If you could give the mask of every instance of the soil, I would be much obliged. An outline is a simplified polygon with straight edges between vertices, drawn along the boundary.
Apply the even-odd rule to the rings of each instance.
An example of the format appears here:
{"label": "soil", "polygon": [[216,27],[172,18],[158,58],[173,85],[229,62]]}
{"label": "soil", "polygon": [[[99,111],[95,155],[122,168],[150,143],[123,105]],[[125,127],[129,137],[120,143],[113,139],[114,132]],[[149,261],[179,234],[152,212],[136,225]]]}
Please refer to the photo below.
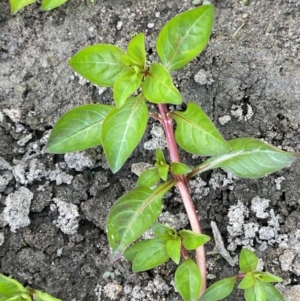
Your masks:
{"label": "soil", "polygon": [[[145,32],[149,59],[156,61],[155,40],[160,29],[166,21],[178,13],[193,7],[192,1],[142,0],[138,1],[120,0],[109,1],[97,0],[94,6],[87,0],[71,0],[60,8],[44,13],[38,4],[31,5],[15,15],[10,15],[9,0],[0,0],[0,253],[0,272],[11,276],[26,285],[45,291],[65,301],[128,300],[181,300],[171,284],[176,266],[170,262],[149,272],[134,274],[129,263],[124,260],[111,264],[105,230],[106,215],[115,200],[133,187],[137,177],[131,170],[132,164],[141,162],[153,164],[155,144],[164,145],[157,123],[151,121],[142,141],[120,172],[114,175],[108,168],[101,147],[75,154],[53,155],[44,153],[45,144],[53,125],[63,113],[80,104],[93,103],[112,103],[112,93],[110,89],[103,91],[77,77],[68,65],[68,59],[83,47],[97,43],[113,43],[124,49],[132,36],[139,32]],[[173,73],[174,79],[183,96],[184,102],[194,101],[201,105],[227,139],[245,136],[259,138],[289,151],[300,152],[300,2],[296,0],[248,0],[246,6],[239,1],[215,0],[216,14],[213,32],[207,49],[183,69]],[[253,248],[261,259],[261,267],[285,279],[280,287],[287,300],[300,300],[300,172],[300,161],[292,166],[258,180],[239,179],[221,170],[210,172],[192,181],[193,195],[204,232],[212,236],[211,221],[215,221],[233,261],[243,246]],[[237,273],[238,266],[232,267],[223,256],[212,252],[208,256],[209,282]],[[165,200],[165,219],[181,221],[184,211],[176,192],[172,191]],[[183,161],[191,165],[199,163],[201,159],[182,153]],[[244,300],[241,292],[237,291],[226,300]],[[215,242],[213,238],[207,246],[208,253],[213,250]]]}

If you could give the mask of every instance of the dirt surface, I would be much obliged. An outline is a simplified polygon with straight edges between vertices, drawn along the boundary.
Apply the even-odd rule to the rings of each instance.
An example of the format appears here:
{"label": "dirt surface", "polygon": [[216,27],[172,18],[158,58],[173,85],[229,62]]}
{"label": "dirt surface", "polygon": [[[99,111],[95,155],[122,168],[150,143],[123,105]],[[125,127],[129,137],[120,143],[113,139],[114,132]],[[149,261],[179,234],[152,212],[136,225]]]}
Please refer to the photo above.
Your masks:
{"label": "dirt surface", "polygon": [[[165,146],[159,124],[150,121],[148,130],[140,144],[121,171],[114,175],[108,169],[101,147],[76,154],[60,155],[45,154],[43,150],[53,124],[66,111],[78,105],[88,103],[112,103],[112,93],[110,89],[103,91],[92,85],[81,81],[68,66],[68,59],[85,46],[97,43],[113,43],[125,49],[130,37],[139,32],[146,33],[148,58],[156,61],[155,40],[160,29],[165,22],[178,13],[193,7],[191,1],[154,1],[98,0],[94,6],[87,0],[72,0],[56,10],[45,13],[41,12],[38,5],[31,5],[13,17],[7,0],[0,0],[0,263],[0,272],[18,279],[22,283],[48,292],[65,301],[128,300],[180,300],[171,282],[176,267],[170,262],[147,273],[132,274],[130,264],[123,260],[112,265],[109,259],[109,250],[105,233],[105,222],[108,211],[117,198],[133,187],[137,177],[131,170],[132,164],[140,162],[153,164],[154,154],[152,148],[158,145]],[[243,136],[259,138],[290,151],[300,152],[300,2],[296,0],[248,0],[248,6],[233,0],[215,0],[216,11],[215,24],[209,45],[205,51],[184,69],[174,73],[174,80],[182,93],[185,102],[193,100],[203,107],[227,139]],[[208,272],[210,281],[237,273],[238,267],[231,267],[242,246],[252,247],[261,258],[261,267],[282,277],[284,281],[280,288],[288,300],[300,300],[300,171],[300,161],[292,166],[265,178],[254,180],[238,179],[220,170],[208,173],[190,182],[204,232],[212,236],[211,221],[216,221],[231,258],[217,254],[208,254]],[[186,223],[183,208],[174,190],[165,198],[165,214],[162,219],[182,228]],[[182,153],[183,161],[191,165],[198,163],[200,159]],[[242,294],[237,292],[226,300],[243,300]],[[209,252],[213,250],[215,243],[213,239],[206,248]]]}

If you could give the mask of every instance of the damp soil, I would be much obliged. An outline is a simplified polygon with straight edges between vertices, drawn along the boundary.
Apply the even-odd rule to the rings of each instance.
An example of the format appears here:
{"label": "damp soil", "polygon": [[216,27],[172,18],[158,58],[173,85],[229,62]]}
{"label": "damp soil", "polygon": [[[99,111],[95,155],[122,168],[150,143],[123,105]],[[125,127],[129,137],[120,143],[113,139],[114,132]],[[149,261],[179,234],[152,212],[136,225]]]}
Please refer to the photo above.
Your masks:
{"label": "damp soil", "polygon": [[[112,103],[112,93],[109,88],[104,91],[77,77],[68,65],[68,59],[83,47],[97,43],[113,43],[124,49],[132,36],[142,31],[146,36],[146,49],[151,61],[156,61],[155,40],[160,29],[167,20],[179,13],[193,7],[192,1],[142,0],[138,1],[118,0],[111,1],[97,0],[94,6],[87,0],[71,0],[60,8],[44,13],[38,4],[31,5],[15,15],[11,15],[8,0],[0,0],[0,272],[11,276],[26,285],[45,291],[65,301],[130,300],[180,300],[172,281],[176,266],[170,262],[148,272],[134,274],[129,263],[122,259],[116,263],[111,263],[105,231],[105,223],[110,207],[123,193],[134,187],[137,176],[132,170],[132,165],[140,162],[153,164],[155,144],[165,145],[157,124],[152,120],[141,142],[120,172],[114,174],[109,170],[101,147],[76,154],[54,155],[43,153],[51,129],[60,116],[75,106],[90,103]],[[259,138],[285,150],[300,152],[300,4],[298,0],[248,0],[245,6],[240,1],[215,0],[216,14],[214,27],[209,44],[202,54],[181,70],[173,73],[174,82],[183,95],[184,102],[194,101],[207,112],[226,139],[245,136]],[[215,221],[233,259],[244,245],[256,251],[261,259],[262,268],[281,276],[285,280],[280,287],[288,300],[300,300],[300,161],[292,166],[258,180],[238,179],[221,170],[206,173],[191,184],[195,203],[204,232],[212,236],[211,221]],[[209,283],[237,272],[238,266],[232,267],[222,255],[213,253],[215,242],[213,238],[207,245]],[[164,199],[165,219],[181,221],[184,210],[175,190]],[[183,161],[191,166],[199,163],[202,159],[182,153]],[[241,292],[236,291],[227,301],[244,300]],[[266,204],[261,215],[253,208],[254,204]],[[243,217],[235,223],[234,212],[238,212]]]}

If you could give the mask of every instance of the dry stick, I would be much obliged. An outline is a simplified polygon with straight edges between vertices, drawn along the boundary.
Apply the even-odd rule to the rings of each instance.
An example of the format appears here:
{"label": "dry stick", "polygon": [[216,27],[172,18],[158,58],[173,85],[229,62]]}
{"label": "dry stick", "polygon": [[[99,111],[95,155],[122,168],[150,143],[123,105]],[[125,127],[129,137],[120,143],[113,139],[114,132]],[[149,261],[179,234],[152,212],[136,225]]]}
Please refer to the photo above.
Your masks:
{"label": "dry stick", "polygon": [[[178,181],[176,185],[179,191],[189,219],[192,230],[197,233],[202,233],[200,225],[192,199],[187,184],[186,178],[183,176],[174,176]],[[164,128],[165,133],[170,155],[171,162],[180,162],[180,159],[178,150],[174,135],[173,123],[172,119],[168,115],[168,111],[166,105],[162,104],[157,104],[161,115],[161,122]],[[202,284],[200,296],[203,294],[206,289],[206,259],[205,250],[204,246],[201,246],[196,249],[196,261],[202,276]]]}

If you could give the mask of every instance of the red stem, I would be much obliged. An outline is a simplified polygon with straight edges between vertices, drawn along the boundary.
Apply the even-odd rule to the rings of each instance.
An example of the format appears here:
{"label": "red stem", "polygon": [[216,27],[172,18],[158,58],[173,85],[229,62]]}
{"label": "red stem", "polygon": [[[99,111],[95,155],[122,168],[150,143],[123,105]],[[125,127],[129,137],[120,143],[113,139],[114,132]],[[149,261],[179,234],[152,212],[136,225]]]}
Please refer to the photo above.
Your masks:
{"label": "red stem", "polygon": [[[178,182],[176,185],[179,191],[183,201],[184,206],[188,216],[192,230],[197,233],[202,233],[198,217],[188,188],[186,178],[183,176],[174,176]],[[168,115],[168,111],[166,105],[162,104],[157,104],[161,115],[161,122],[164,128],[166,136],[167,143],[169,150],[171,162],[180,162],[180,158],[177,145],[175,139],[172,119]],[[206,289],[206,258],[204,246],[201,246],[196,249],[196,261],[202,276],[202,284],[200,296],[203,294]]]}

